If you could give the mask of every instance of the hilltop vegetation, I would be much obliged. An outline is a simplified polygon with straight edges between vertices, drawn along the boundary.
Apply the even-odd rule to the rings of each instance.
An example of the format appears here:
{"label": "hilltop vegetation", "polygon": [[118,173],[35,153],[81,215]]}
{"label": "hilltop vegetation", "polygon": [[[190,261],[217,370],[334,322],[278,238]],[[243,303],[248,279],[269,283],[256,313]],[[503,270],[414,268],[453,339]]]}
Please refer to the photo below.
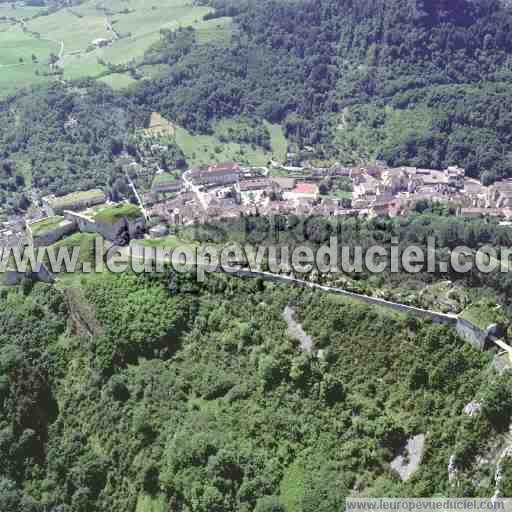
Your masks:
{"label": "hilltop vegetation", "polygon": [[[4,158],[23,164],[31,178],[31,185],[39,190],[60,195],[76,191],[99,187],[105,189],[113,182],[115,157],[129,144],[131,135],[137,126],[141,126],[148,115],[143,110],[134,108],[129,101],[116,95],[108,87],[85,82],[80,89],[70,89],[61,84],[55,83],[0,103],[0,110],[3,121],[0,125],[0,144]],[[15,190],[23,190],[26,181],[15,178]]]}
{"label": "hilltop vegetation", "polygon": [[229,17],[222,21],[202,19],[212,11],[208,6],[193,5],[189,0],[164,0],[151,4],[138,0],[109,1],[79,0],[71,2],[59,0],[53,1],[34,0],[25,2],[0,2],[0,44],[4,49],[1,56],[0,93],[2,97],[15,92],[22,86],[62,79],[69,80],[86,77],[95,77],[121,88],[128,86],[136,80],[151,77],[156,70],[151,66],[142,67],[136,72],[131,70],[140,63],[145,51],[160,40],[160,30],[174,30],[179,27],[188,26],[195,28],[203,42],[229,37],[230,31]]}
{"label": "hilltop vegetation", "polygon": [[[0,512],[330,512],[343,509],[346,496],[493,496],[497,487],[509,494],[510,478],[495,482],[496,454],[504,446],[512,417],[512,373],[497,374],[490,354],[477,351],[447,328],[306,290],[214,275],[199,285],[191,275],[168,271],[162,275],[74,274],[50,287],[24,279],[20,287],[0,290]],[[65,66],[53,76],[29,77],[45,83],[0,100],[0,205],[11,211],[27,209],[30,191],[60,194],[99,187],[117,197],[125,175],[116,158],[125,151],[137,161],[138,151],[164,141],[169,147],[159,162],[167,170],[226,158],[263,165],[270,159],[286,160],[287,138],[296,146],[313,145],[315,159],[330,158],[350,163],[381,157],[389,163],[439,167],[457,163],[487,183],[512,174],[511,10],[498,0],[213,0],[149,2],[138,0],[75,3],[68,9],[59,1],[33,1],[27,26],[43,35],[40,39],[18,27],[0,27],[0,41],[24,41],[25,47],[0,55],[0,77],[29,84],[27,72],[49,59]],[[453,247],[512,246],[511,230],[493,221],[456,218],[453,209],[421,202],[412,216],[396,219],[348,220],[279,218],[277,225],[259,216],[189,228],[164,240],[175,246],[183,234],[187,244],[233,240],[256,244],[274,241],[318,247],[335,235],[347,246],[390,246],[394,236],[404,245],[426,246],[428,237],[436,234],[438,261],[445,261]],[[491,321],[510,326],[512,279],[497,272],[485,275],[474,268],[468,275],[423,274],[342,275],[343,284],[357,291],[437,307],[440,293],[457,309],[474,302],[464,315],[484,327]],[[425,436],[422,462],[409,480],[402,481],[390,464],[414,436]],[[288,306],[321,353],[306,353],[288,331],[283,313]],[[54,247],[82,247],[81,261],[93,261],[93,235],[74,235]],[[110,223],[121,217],[141,215],[133,205],[99,211],[99,219]],[[92,38],[113,35],[118,37],[114,45],[86,49]],[[86,53],[55,55],[52,34],[69,50]],[[166,132],[147,130],[151,114]],[[447,478],[450,460],[457,469],[455,484]],[[34,39],[40,41],[35,61],[28,52]],[[0,2],[0,15],[17,10]],[[502,472],[510,476],[512,464],[506,458]],[[478,412],[472,416],[463,411],[470,402]],[[500,299],[505,307],[488,311]]]}
{"label": "hilltop vegetation", "polygon": [[[475,456],[500,437],[510,421],[512,382],[509,375],[500,377],[491,370],[488,357],[460,341],[449,329],[397,316],[389,316],[369,308],[291,288],[214,276],[201,286],[188,277],[171,272],[164,276],[104,276],[65,293],[43,286],[1,293],[0,426],[0,509],[11,512],[55,509],[73,512],[120,511],[148,509],[202,512],[269,510],[297,512],[339,508],[353,488],[365,495],[415,496],[446,495],[493,495],[492,464],[475,465]],[[409,482],[401,482],[388,465],[407,438],[426,433],[427,448],[419,470]],[[302,352],[297,342],[287,336],[282,311],[291,304],[304,328],[325,351],[322,360]],[[459,471],[457,487],[448,484],[447,463],[453,454]],[[472,399],[483,403],[481,414],[471,419],[461,411]]]}

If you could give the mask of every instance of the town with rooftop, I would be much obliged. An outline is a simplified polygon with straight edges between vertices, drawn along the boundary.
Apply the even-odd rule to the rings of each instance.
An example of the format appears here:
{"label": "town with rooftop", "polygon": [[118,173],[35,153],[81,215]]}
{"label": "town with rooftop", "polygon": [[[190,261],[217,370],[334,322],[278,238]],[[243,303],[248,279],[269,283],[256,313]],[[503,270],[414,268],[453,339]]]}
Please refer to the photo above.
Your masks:
{"label": "town with rooftop", "polygon": [[286,162],[269,161],[267,166],[256,167],[236,162],[213,162],[209,165],[165,171],[159,165],[159,155],[167,149],[164,143],[151,145],[148,151],[136,159],[124,152],[117,161],[125,174],[129,195],[121,201],[115,201],[102,190],[97,189],[75,192],[59,197],[53,195],[40,197],[34,192],[34,203],[24,216],[16,215],[4,218],[0,232],[1,246],[48,246],[75,232],[98,233],[111,242],[124,246],[133,238],[162,238],[180,227],[213,221],[246,217],[283,215],[316,216],[331,218],[353,217],[368,218],[407,215],[422,202],[435,202],[450,206],[458,216],[489,217],[506,224],[512,219],[512,180],[504,180],[489,186],[482,185],[480,181],[466,176],[464,169],[457,167],[439,170],[408,167],[390,168],[380,162],[349,167],[337,163],[324,167],[316,166],[306,159],[296,166],[296,154],[288,153]]}

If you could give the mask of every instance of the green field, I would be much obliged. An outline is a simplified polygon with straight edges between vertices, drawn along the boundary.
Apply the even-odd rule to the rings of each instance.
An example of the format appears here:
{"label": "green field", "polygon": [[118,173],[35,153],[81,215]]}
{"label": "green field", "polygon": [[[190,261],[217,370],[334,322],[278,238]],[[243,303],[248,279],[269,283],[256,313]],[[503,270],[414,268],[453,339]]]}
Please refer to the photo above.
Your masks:
{"label": "green field", "polygon": [[[142,0],[116,0],[107,3],[90,0],[77,6],[61,9],[49,15],[42,16],[43,8],[6,5],[0,6],[0,17],[10,17],[26,21],[27,31],[23,32],[21,25],[10,21],[0,22],[0,97],[13,92],[21,87],[55,79],[42,76],[48,69],[48,59],[52,53],[62,57],[60,62],[64,70],[63,78],[102,77],[101,81],[117,89],[124,88],[135,82],[128,74],[116,73],[104,76],[108,68],[99,61],[114,64],[139,63],[147,49],[159,41],[161,29],[174,29],[192,25],[196,30],[199,43],[228,40],[232,32],[232,22],[230,17],[204,21],[203,16],[211,10],[203,6],[193,6],[190,0],[165,0],[152,4]],[[163,71],[162,66],[144,66],[141,74],[146,78],[151,78]],[[111,46],[103,48],[93,48],[92,42],[99,39],[112,40]],[[109,19],[115,32],[109,29]],[[38,58],[37,62],[32,61],[33,54]]]}
{"label": "green field", "polygon": [[248,144],[228,143],[221,142],[217,137],[209,135],[196,135],[192,134],[183,128],[178,127],[176,133],[176,142],[186,156],[189,165],[194,166],[213,162],[234,161],[256,166],[266,165],[272,157],[271,153],[266,152],[261,148],[252,146]]}
{"label": "green field", "polygon": [[5,17],[14,18],[20,20],[26,20],[36,16],[46,9],[45,7],[33,6],[26,6],[13,2],[8,3],[4,3],[0,4],[0,18]]}
{"label": "green field", "polygon": [[99,56],[94,52],[90,53],[66,55],[64,59],[65,70],[64,77],[67,79],[72,79],[81,78],[85,76],[96,77],[108,72],[107,68],[98,62]]}
{"label": "green field", "polygon": [[6,66],[19,64],[21,58],[25,63],[32,64],[32,55],[34,55],[41,61],[48,58],[52,52],[58,52],[59,45],[50,41],[42,40],[36,40],[29,34],[23,32],[19,25],[4,23],[0,23],[0,66]]}
{"label": "green field", "polygon": [[[47,63],[51,53],[58,53],[59,49],[59,45],[50,41],[35,39],[30,34],[24,33],[19,25],[4,22],[0,22],[0,96],[14,92],[20,87],[28,83],[39,83],[48,79],[44,77],[35,75],[36,70],[41,70],[47,69]],[[33,60],[33,54],[37,60]]]}
{"label": "green field", "polygon": [[231,37],[234,29],[232,19],[228,17],[218,18],[201,22],[195,27],[197,31],[197,39],[199,43],[203,44],[215,42],[220,43],[228,41]]}
{"label": "green field", "polygon": [[288,143],[281,126],[276,124],[271,124],[265,121],[265,125],[270,133],[271,137],[271,143],[272,147],[273,159],[279,162],[284,163],[286,159]]}
{"label": "green field", "polygon": [[109,39],[110,35],[106,28],[106,24],[105,17],[99,12],[95,15],[89,15],[79,18],[66,9],[62,9],[50,15],[38,17],[28,22],[27,26],[31,31],[39,33],[43,38],[59,42],[64,41],[64,53],[67,54],[74,51],[85,50],[92,41],[99,38]]}
{"label": "green field", "polygon": [[98,80],[107,84],[114,89],[117,90],[125,88],[137,82],[129,75],[125,73],[124,74],[120,73],[115,73],[110,75],[104,76]]}

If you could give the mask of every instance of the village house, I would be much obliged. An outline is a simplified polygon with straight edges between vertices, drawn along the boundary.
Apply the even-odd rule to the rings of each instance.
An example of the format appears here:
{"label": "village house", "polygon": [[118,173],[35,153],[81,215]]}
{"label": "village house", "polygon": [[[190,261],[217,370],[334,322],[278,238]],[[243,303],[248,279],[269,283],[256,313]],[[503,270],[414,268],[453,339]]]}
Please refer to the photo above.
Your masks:
{"label": "village house", "polygon": [[153,182],[151,189],[152,194],[172,193],[176,193],[183,189],[184,185],[183,180],[179,179],[172,179],[162,178],[163,175],[158,175]]}
{"label": "village house", "polygon": [[489,190],[489,204],[498,208],[507,208],[512,207],[512,181],[510,180],[498,182],[491,186]]}
{"label": "village house", "polygon": [[408,174],[405,169],[391,169],[382,173],[382,185],[384,189],[394,194],[399,192],[408,190],[410,178]]}
{"label": "village house", "polygon": [[357,200],[370,201],[374,201],[379,192],[381,185],[380,181],[374,178],[369,176],[365,176],[361,175],[355,182],[353,193],[353,198],[356,202]]}
{"label": "village house", "polygon": [[289,200],[308,199],[317,200],[320,194],[318,185],[313,183],[298,183],[293,190],[283,193],[284,199]]}
{"label": "village house", "polygon": [[293,178],[287,177],[272,177],[271,176],[270,181],[278,187],[282,192],[286,192],[291,191],[295,188],[296,182],[297,181]]}
{"label": "village house", "polygon": [[453,167],[448,167],[447,173],[448,177],[448,185],[455,189],[463,189],[464,187],[465,170],[455,166],[451,166]]}

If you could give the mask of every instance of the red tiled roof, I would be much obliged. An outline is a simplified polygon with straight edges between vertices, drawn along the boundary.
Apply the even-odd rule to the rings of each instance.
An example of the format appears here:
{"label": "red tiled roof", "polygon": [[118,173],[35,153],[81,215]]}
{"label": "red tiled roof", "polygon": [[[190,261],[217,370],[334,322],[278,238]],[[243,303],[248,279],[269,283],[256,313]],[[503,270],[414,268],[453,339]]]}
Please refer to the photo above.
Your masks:
{"label": "red tiled roof", "polygon": [[318,192],[318,187],[316,184],[306,183],[298,183],[294,189],[293,188],[293,193],[304,194],[317,194]]}

